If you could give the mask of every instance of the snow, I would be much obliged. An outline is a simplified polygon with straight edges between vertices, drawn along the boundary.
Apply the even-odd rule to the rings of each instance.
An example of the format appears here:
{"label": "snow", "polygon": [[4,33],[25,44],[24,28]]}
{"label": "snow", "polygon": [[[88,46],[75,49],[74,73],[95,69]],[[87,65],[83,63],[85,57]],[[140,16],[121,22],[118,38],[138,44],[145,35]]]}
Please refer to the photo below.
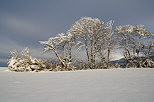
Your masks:
{"label": "snow", "polygon": [[0,68],[0,102],[153,102],[154,100],[154,96],[153,98],[154,92],[154,69],[146,68],[148,69],[134,69],[136,68],[128,69],[115,69],[93,70],[80,71],[62,72],[37,72],[39,73],[33,72],[12,72],[7,70],[7,68]]}

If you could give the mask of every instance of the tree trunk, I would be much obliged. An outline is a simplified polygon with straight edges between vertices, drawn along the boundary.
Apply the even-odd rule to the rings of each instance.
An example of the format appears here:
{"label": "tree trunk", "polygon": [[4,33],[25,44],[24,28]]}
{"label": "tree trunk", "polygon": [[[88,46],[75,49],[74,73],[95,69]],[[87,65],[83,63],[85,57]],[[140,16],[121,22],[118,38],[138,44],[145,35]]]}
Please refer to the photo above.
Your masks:
{"label": "tree trunk", "polygon": [[127,56],[130,60],[131,56],[130,52],[127,47],[126,50],[128,55]]}
{"label": "tree trunk", "polygon": [[109,68],[110,60],[110,48],[108,48],[107,59],[107,68]]}
{"label": "tree trunk", "polygon": [[62,65],[62,67],[67,67],[64,61],[63,62],[63,58],[62,60],[59,55],[55,49],[53,50],[55,53],[55,54]]}
{"label": "tree trunk", "polygon": [[66,44],[64,48],[64,58],[66,59],[66,63],[72,62],[71,49],[71,48],[70,44]]}

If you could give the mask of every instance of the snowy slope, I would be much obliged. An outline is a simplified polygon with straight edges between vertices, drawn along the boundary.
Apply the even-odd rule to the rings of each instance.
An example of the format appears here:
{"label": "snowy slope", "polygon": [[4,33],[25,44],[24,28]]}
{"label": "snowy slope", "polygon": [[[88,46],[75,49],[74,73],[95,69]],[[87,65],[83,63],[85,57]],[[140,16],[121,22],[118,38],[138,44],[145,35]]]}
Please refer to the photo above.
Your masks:
{"label": "snowy slope", "polygon": [[6,68],[0,68],[0,102],[154,102],[154,69],[118,69],[96,70],[82,71],[64,72],[46,72],[34,73],[36,72],[28,73],[20,73],[7,71]]}

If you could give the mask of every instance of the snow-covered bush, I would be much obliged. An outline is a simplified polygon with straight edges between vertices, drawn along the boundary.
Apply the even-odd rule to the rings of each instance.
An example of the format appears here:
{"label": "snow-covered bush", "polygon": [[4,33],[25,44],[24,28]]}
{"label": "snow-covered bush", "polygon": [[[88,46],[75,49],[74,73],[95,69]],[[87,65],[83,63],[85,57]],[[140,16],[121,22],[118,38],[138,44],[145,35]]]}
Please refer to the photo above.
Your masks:
{"label": "snow-covered bush", "polygon": [[128,68],[132,68],[130,67],[137,68],[154,68],[154,56],[149,56],[145,57],[134,57],[128,60],[127,61],[126,66],[124,67]]}
{"label": "snow-covered bush", "polygon": [[29,49],[27,48],[26,48],[20,53],[19,53],[16,51],[11,51],[11,55],[12,55],[8,62],[8,68],[12,71],[22,72],[33,71],[39,71],[46,70],[44,71],[51,70],[52,70],[52,64],[45,60],[34,58],[31,57],[29,53]]}

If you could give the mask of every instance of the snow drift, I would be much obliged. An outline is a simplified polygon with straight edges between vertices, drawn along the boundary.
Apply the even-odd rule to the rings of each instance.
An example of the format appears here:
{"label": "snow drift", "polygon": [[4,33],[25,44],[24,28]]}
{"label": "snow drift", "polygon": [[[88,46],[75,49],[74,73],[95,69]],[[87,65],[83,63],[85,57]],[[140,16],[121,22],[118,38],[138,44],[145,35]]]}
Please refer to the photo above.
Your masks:
{"label": "snow drift", "polygon": [[114,69],[98,70],[74,71],[64,72],[66,71],[60,72],[28,72],[30,73],[22,72],[18,72],[18,73],[7,70],[9,69],[4,68],[0,68],[0,83],[1,81],[0,88],[0,102],[153,102],[154,100],[153,93],[154,95],[154,69],[147,68],[147,69]]}

